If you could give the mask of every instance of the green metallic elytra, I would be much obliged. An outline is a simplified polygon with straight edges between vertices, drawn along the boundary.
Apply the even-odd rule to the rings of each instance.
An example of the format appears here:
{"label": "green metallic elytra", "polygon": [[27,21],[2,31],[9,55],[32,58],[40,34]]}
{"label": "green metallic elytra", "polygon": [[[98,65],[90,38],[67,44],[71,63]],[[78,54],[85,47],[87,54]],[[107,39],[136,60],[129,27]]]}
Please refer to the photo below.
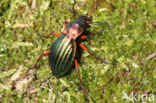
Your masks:
{"label": "green metallic elytra", "polygon": [[52,46],[50,50],[49,58],[49,62],[52,72],[54,76],[61,76],[68,72],[69,71],[75,55],[76,49],[76,42],[74,40],[67,37],[63,35],[61,35]]}

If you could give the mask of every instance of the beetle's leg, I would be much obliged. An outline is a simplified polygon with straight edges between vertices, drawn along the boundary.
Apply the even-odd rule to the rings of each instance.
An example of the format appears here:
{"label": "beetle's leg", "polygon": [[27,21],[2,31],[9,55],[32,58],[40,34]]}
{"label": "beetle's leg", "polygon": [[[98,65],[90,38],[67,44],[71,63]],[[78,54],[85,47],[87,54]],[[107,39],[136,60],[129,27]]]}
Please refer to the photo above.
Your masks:
{"label": "beetle's leg", "polygon": [[36,68],[38,63],[42,57],[42,56],[46,55],[50,53],[50,50],[43,52],[38,59],[33,67]]}
{"label": "beetle's leg", "polygon": [[60,37],[62,35],[59,33],[49,33],[48,35],[44,36],[40,35],[40,33],[36,33],[41,37],[47,38],[51,35],[53,35],[57,37]]}
{"label": "beetle's leg", "polygon": [[102,29],[104,30],[101,30],[95,33],[92,33],[88,35],[84,35],[80,36],[80,39],[86,39],[97,34],[101,33],[106,29]]}
{"label": "beetle's leg", "polygon": [[86,39],[97,34],[93,33],[91,34],[87,35],[89,36],[85,35],[80,36],[80,39]]}
{"label": "beetle's leg", "polygon": [[84,93],[85,93],[86,98],[88,101],[88,97],[85,89],[80,75],[79,72],[78,63],[76,58],[74,58],[74,61],[77,74],[78,74],[81,85],[82,88]]}
{"label": "beetle's leg", "polygon": [[106,29],[103,29],[95,33],[92,33],[88,35],[84,35],[80,36],[80,39],[86,39],[97,34],[101,33]]}
{"label": "beetle's leg", "polygon": [[74,59],[75,66],[77,74],[78,74],[81,85],[83,90],[85,91],[83,83],[80,75],[79,72],[78,64],[77,59]]}
{"label": "beetle's leg", "polygon": [[79,45],[82,49],[86,51],[97,60],[101,62],[101,63],[108,64],[112,64],[107,62],[106,62],[101,59],[98,57],[97,57],[88,50],[83,44],[79,43]]}
{"label": "beetle's leg", "polygon": [[42,56],[46,55],[50,53],[50,50],[43,52],[38,59],[34,65],[27,70],[26,75],[28,75],[29,70],[33,68],[37,68],[37,65],[40,60],[42,57]]}
{"label": "beetle's leg", "polygon": [[[105,28],[95,33],[92,33],[88,35],[84,35],[80,36],[80,39],[86,39],[90,37],[103,32],[106,28],[105,26]],[[88,22],[88,24],[95,23],[99,23],[108,25],[109,29],[110,27],[111,26],[107,23],[103,22]]]}

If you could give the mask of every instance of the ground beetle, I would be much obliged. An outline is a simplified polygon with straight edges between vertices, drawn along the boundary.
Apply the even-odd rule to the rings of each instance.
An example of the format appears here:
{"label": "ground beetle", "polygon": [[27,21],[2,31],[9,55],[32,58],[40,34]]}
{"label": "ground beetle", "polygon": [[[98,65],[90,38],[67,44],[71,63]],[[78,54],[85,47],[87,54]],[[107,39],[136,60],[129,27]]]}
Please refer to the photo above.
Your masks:
{"label": "ground beetle", "polygon": [[85,35],[84,32],[90,23],[91,23],[89,18],[86,16],[79,16],[81,17],[77,17],[74,22],[66,22],[64,23],[65,27],[64,32],[63,30],[62,34],[56,33],[51,33],[46,36],[41,36],[46,38],[50,36],[50,35],[54,35],[58,37],[58,38],[51,47],[51,49],[42,53],[37,61],[31,68],[36,68],[38,63],[42,56],[49,54],[49,64],[51,69],[54,76],[61,76],[67,73],[70,69],[73,62],[74,60],[76,70],[78,74],[83,91],[85,92],[84,86],[83,85],[82,80],[79,73],[78,63],[76,57],[75,59],[76,47],[78,46],[89,53],[91,55],[97,60],[103,63],[107,64],[109,64],[105,62],[91,53],[83,44],[79,43],[76,42],[76,39],[87,39],[87,38],[92,36],[96,34],[92,33],[94,34]]}

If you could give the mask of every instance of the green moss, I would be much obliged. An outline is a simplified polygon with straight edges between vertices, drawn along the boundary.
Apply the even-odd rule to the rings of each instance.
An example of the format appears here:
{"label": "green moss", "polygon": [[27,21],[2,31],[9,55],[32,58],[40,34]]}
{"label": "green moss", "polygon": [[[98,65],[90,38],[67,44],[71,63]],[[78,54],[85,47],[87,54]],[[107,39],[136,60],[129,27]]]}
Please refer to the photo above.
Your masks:
{"label": "green moss", "polygon": [[[96,60],[86,52],[83,52],[79,65],[80,73],[86,89],[88,91],[90,103],[94,99],[97,103],[102,103],[106,102],[111,103],[115,102],[119,103],[126,102],[134,102],[135,100],[122,99],[125,92],[130,98],[132,94],[136,92],[137,96],[142,95],[146,90],[150,95],[156,92],[155,83],[156,85],[155,68],[155,56],[145,61],[148,56],[156,51],[156,35],[155,31],[156,13],[155,0],[135,0],[128,1],[124,0],[109,0],[105,1],[99,0],[97,9],[95,9],[95,4],[94,0],[90,0],[84,5],[80,2],[75,2],[75,7],[80,9],[77,10],[78,15],[91,14],[94,22],[98,21],[103,22],[107,22],[109,26],[102,24],[92,24],[90,30],[90,31],[94,33],[106,28],[103,32],[92,37],[82,43],[85,45],[97,56],[108,62],[114,62],[114,65],[108,65],[102,64]],[[41,38],[37,35],[37,31],[44,35],[53,32],[61,33],[64,21],[69,21],[75,18],[71,11],[63,6],[55,0],[50,0],[46,1],[42,0],[4,0],[0,2],[0,80],[0,102],[4,103],[15,102],[17,103],[28,102],[63,102],[73,103],[78,102],[86,102],[84,94],[81,90],[81,86],[76,72],[73,68],[69,74],[61,78],[57,78],[53,76],[48,65],[48,57],[43,57],[38,66],[40,66],[36,72],[37,79],[34,79],[32,83],[27,83],[25,78],[26,70],[35,63],[41,53],[49,49],[52,44],[57,38],[53,36],[49,39]],[[62,0],[67,7],[71,8],[74,4],[73,0],[68,1]],[[19,90],[13,89],[14,83],[19,85]],[[23,82],[27,85],[22,86],[21,82]],[[140,102],[137,99],[136,102]]]}

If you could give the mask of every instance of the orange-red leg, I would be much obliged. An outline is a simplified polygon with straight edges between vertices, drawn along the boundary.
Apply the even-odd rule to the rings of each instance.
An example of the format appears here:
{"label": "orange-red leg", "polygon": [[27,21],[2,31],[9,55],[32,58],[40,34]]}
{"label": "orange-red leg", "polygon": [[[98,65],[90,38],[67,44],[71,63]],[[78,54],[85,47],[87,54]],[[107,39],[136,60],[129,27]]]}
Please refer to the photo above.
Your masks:
{"label": "orange-red leg", "polygon": [[91,34],[87,35],[89,36],[85,35],[80,36],[80,39],[86,39],[97,34],[93,33]]}
{"label": "orange-red leg", "polygon": [[[59,33],[50,33],[45,36],[40,35],[40,33],[37,34],[41,37],[47,38],[52,35],[57,36],[55,37],[60,37],[62,35]],[[64,27],[65,26],[69,23],[65,21],[64,23]]]}
{"label": "orange-red leg", "polygon": [[47,38],[51,35],[53,35],[57,37],[60,37],[62,35],[59,33],[49,33],[48,35],[44,36],[40,35],[40,33],[37,34],[41,37]]}
{"label": "orange-red leg", "polygon": [[35,64],[27,70],[26,74],[28,75],[29,70],[33,68],[37,68],[37,65],[40,60],[42,57],[42,56],[46,55],[50,53],[50,50],[43,52],[39,57]]}
{"label": "orange-red leg", "polygon": [[74,59],[75,66],[77,74],[78,74],[81,85],[83,90],[85,90],[84,87],[81,77],[79,73],[78,63],[76,59]]}
{"label": "orange-red leg", "polygon": [[104,61],[98,57],[97,57],[88,50],[83,44],[79,43],[79,46],[84,50],[87,52],[97,60],[101,62],[102,63],[106,64],[110,64],[112,63],[108,63]]}
{"label": "orange-red leg", "polygon": [[[95,33],[92,33],[88,35],[84,35],[80,36],[80,39],[86,39],[97,34],[102,33],[105,29],[105,28]],[[102,23],[103,25],[103,22],[88,22],[89,24],[92,23]],[[106,24],[108,25],[107,22]]]}
{"label": "orange-red leg", "polygon": [[84,93],[85,93],[86,99],[88,102],[88,96],[83,84],[79,71],[77,59],[75,57],[74,60],[76,71],[78,75],[81,85],[82,88]]}
{"label": "orange-red leg", "polygon": [[38,59],[34,65],[33,68],[36,68],[38,63],[42,57],[42,56],[46,55],[50,53],[50,50],[43,52]]}

